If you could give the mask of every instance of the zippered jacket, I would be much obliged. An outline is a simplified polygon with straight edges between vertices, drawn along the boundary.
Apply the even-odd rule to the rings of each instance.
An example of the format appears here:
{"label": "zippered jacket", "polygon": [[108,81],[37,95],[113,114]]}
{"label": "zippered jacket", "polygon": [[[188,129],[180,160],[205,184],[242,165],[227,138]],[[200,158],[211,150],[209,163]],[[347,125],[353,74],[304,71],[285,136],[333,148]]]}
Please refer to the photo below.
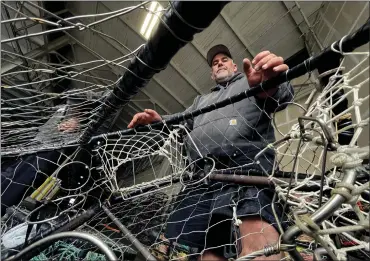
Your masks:
{"label": "zippered jacket", "polygon": [[[284,83],[279,86],[277,91],[273,96],[263,99],[252,97],[243,100],[198,116],[193,119],[186,122],[187,127],[190,129],[190,135],[185,138],[188,153],[191,159],[194,160],[203,156],[210,154],[217,157],[222,156],[235,156],[243,154],[252,160],[256,154],[270,143],[275,141],[274,129],[272,125],[272,112],[284,109],[288,104],[282,105],[284,103],[292,101],[294,93],[292,86],[288,83]],[[193,104],[182,113],[187,113],[226,99],[229,97],[244,91],[250,88],[248,81],[244,73],[236,73],[229,81],[216,85],[209,94],[197,96],[194,100]],[[272,150],[268,150],[265,156],[270,158],[274,155]],[[171,117],[166,115],[165,119]]]}

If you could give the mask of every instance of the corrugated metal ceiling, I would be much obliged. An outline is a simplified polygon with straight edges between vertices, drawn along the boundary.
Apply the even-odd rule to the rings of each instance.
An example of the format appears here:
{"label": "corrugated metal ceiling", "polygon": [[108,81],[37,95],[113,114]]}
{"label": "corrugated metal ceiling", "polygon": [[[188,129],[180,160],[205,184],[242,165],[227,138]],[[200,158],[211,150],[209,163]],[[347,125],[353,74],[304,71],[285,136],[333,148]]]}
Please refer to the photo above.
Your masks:
{"label": "corrugated metal ceiling", "polygon": [[[211,46],[220,43],[227,45],[230,49],[239,68],[242,66],[242,59],[246,57],[250,58],[263,50],[269,50],[286,59],[306,47],[301,28],[297,26],[297,22],[302,24],[303,18],[299,18],[299,9],[290,3],[281,2],[233,2],[229,3],[211,25],[203,32],[197,35],[193,41],[178,52],[171,62],[167,69],[155,76],[144,90],[136,98],[131,107],[125,108],[122,114],[127,110],[130,115],[134,114],[136,109],[151,108],[155,108],[161,113],[173,113],[181,111],[191,104],[196,95],[207,93],[213,85],[210,75],[210,70],[205,58],[207,51]],[[146,10],[136,10],[128,14],[112,19],[98,25],[94,28],[112,37],[132,50],[145,43],[145,39],[139,32],[146,15]],[[120,44],[90,31],[86,30],[82,32],[76,31],[71,34],[78,39],[75,50],[75,59],[79,62],[97,59],[101,56],[109,60],[113,60],[128,53]],[[66,8],[74,15],[109,12],[137,4],[137,2],[115,2],[111,1],[103,2],[81,2],[67,2]],[[105,66],[96,72],[100,77],[114,81],[124,72],[117,67],[114,71],[112,66]],[[306,13],[309,19],[313,18],[323,6],[321,2],[302,3],[302,8]],[[84,19],[85,23],[93,22],[93,19]],[[167,2],[161,2],[162,6],[166,6]],[[125,115],[126,121],[130,118]]]}
{"label": "corrugated metal ceiling", "polygon": [[[323,44],[317,41],[311,31],[315,31],[320,39],[324,38],[318,25],[326,23],[325,16],[335,16],[341,12],[345,19],[334,19],[335,23],[348,27],[355,18],[345,12],[353,7],[348,5],[334,5],[329,2],[316,1],[312,2],[288,2],[284,1],[254,2],[241,1],[229,3],[211,25],[202,34],[197,34],[192,42],[188,44],[177,53],[165,70],[154,76],[146,88],[142,89],[122,111],[117,120],[117,128],[125,128],[127,123],[135,113],[146,108],[156,109],[160,114],[170,114],[181,111],[190,105],[197,95],[207,93],[214,84],[210,77],[210,70],[205,58],[207,51],[211,46],[221,43],[229,47],[239,68],[242,68],[242,60],[246,57],[250,58],[263,50],[269,50],[282,57],[287,59],[298,53],[293,60],[298,62],[307,57],[307,49],[309,53],[318,52],[321,45],[327,46],[337,35],[328,35]],[[56,47],[49,50],[56,50],[61,47],[66,46],[66,42],[70,45],[63,54],[69,60],[75,63],[88,62],[95,60],[112,60],[119,59],[131,52],[127,49],[134,50],[147,41],[140,33],[140,29],[147,13],[144,9],[137,9],[132,12],[106,21],[92,27],[103,34],[96,33],[89,30],[72,30],[65,34],[52,34],[48,35],[49,42],[56,40]],[[91,14],[99,14],[119,10],[123,8],[138,5],[136,1],[69,1],[59,5],[48,4],[48,8],[64,17]],[[103,86],[111,86],[125,72],[124,68],[114,65],[105,65],[75,79],[92,81]],[[73,88],[83,88],[89,85],[82,82],[72,81]],[[98,18],[93,16],[82,20],[84,24],[95,22]],[[302,77],[293,81],[298,86],[306,81],[307,77]],[[362,12],[362,5],[355,5],[351,13]],[[83,64],[84,69],[94,68],[98,63]],[[37,12],[37,8],[32,8],[28,6],[30,13]],[[301,98],[311,91],[308,89],[301,93]],[[41,43],[43,38],[31,38]],[[160,2],[165,8],[169,2]],[[311,26],[311,30],[307,25],[305,18]],[[10,46],[4,46],[5,51]],[[122,66],[128,65],[128,60]]]}

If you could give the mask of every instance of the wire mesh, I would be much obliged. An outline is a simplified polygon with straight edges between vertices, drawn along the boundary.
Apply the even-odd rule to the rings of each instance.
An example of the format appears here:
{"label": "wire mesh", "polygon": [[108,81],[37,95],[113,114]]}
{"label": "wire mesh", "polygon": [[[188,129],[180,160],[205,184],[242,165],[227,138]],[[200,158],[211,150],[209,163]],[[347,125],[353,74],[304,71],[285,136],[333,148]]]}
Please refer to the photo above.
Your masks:
{"label": "wire mesh", "polygon": [[[38,47],[32,40],[36,36],[71,30],[91,30],[107,38],[112,37],[94,29],[95,25],[139,9],[146,9],[147,2],[111,12],[91,15],[96,21],[83,24],[84,17],[74,16],[60,20],[30,14],[25,7],[32,8],[34,4],[2,2],[2,8],[10,13],[1,26],[20,23],[23,27],[5,28],[12,30],[13,36],[3,40],[1,44],[11,43],[13,50],[2,48],[2,60],[10,67],[2,66],[2,128],[1,137],[2,173],[1,206],[2,246],[10,256],[26,246],[77,219],[95,207],[90,219],[67,228],[96,236],[113,250],[119,260],[133,260],[143,254],[118,224],[117,219],[158,260],[194,260],[211,251],[227,258],[246,260],[270,255],[275,260],[289,259],[287,252],[295,248],[306,261],[328,257],[334,260],[357,258],[369,258],[368,234],[369,226],[368,104],[369,96],[368,49],[346,53],[331,47],[343,55],[340,65],[315,77],[309,74],[305,83],[311,87],[309,93],[302,95],[302,89],[286,84],[281,85],[277,95],[265,100],[250,97],[178,124],[140,130],[128,135],[123,132],[110,132],[110,127],[102,126],[93,142],[87,146],[78,146],[79,137],[91,123],[92,117],[101,107],[109,91],[103,91],[119,82],[100,78],[92,72],[109,64],[121,69],[127,69],[123,64],[131,59],[142,46],[122,57],[78,62],[72,62],[58,54],[53,54],[61,62],[56,64],[39,57],[27,55]],[[94,245],[79,240],[66,239],[52,243],[29,260],[108,260]],[[238,185],[217,180],[213,174],[267,178],[273,185],[269,187],[251,184]],[[335,194],[346,198],[324,222],[315,223],[312,216],[329,203]],[[295,224],[301,232],[292,245],[282,241],[281,236]],[[27,32],[26,27],[36,27],[41,23],[51,26],[35,33]],[[356,174],[353,182],[344,182],[347,171],[352,171]],[[25,60],[16,72],[11,69],[18,59]],[[113,220],[100,206],[107,206],[117,220]],[[194,104],[188,112],[210,104]],[[16,45],[20,40],[26,43],[26,51]],[[318,81],[329,76],[328,81],[321,88]],[[64,89],[69,84],[84,87]],[[235,88],[229,96],[244,90]],[[13,34],[18,30],[25,30],[23,35]],[[245,103],[253,110],[245,111]]]}

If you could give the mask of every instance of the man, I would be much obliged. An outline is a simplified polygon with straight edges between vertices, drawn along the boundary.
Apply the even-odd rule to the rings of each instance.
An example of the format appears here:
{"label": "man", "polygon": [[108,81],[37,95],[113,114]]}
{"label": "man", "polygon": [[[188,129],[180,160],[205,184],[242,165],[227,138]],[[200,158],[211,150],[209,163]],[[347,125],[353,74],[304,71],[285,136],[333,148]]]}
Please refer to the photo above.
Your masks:
{"label": "man", "polygon": [[[225,260],[242,256],[261,249],[267,244],[277,243],[279,235],[271,207],[273,193],[268,189],[261,189],[218,182],[213,182],[199,186],[187,188],[178,195],[177,202],[167,222],[166,238],[172,241],[202,250],[197,260]],[[256,169],[270,171],[274,160],[274,150],[267,151],[259,160],[258,164],[254,162],[255,155],[269,144],[275,140],[270,114],[277,110],[284,109],[280,104],[293,100],[293,87],[286,83],[261,94],[224,107],[199,116],[185,123],[190,131],[185,143],[189,157],[193,161],[199,158],[211,155],[215,160],[217,169],[240,167],[244,170]],[[208,50],[207,59],[208,63],[211,68],[211,78],[217,83],[209,94],[196,97],[192,105],[184,112],[189,112],[220,101],[246,90],[287,70],[288,66],[284,62],[282,57],[278,57],[268,51],[261,52],[251,61],[247,59],[243,59],[243,66],[244,74],[237,71],[237,65],[233,62],[231,54],[227,47],[223,45],[217,45]],[[128,126],[130,128],[166,119],[153,110],[148,109],[135,115]],[[280,260],[281,254],[264,258],[263,260]],[[236,223],[235,216],[241,220],[241,224]],[[236,243],[236,250],[229,246]]]}

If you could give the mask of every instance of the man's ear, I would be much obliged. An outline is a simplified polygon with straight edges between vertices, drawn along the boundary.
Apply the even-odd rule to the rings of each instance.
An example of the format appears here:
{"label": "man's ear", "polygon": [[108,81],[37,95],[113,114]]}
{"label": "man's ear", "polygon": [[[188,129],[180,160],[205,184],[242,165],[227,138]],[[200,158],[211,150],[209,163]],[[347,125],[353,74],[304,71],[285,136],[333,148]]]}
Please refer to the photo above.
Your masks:
{"label": "man's ear", "polygon": [[213,74],[211,70],[210,75],[211,73],[211,79],[214,80],[215,80]]}
{"label": "man's ear", "polygon": [[236,72],[238,71],[237,65],[234,63],[234,67],[233,71]]}

